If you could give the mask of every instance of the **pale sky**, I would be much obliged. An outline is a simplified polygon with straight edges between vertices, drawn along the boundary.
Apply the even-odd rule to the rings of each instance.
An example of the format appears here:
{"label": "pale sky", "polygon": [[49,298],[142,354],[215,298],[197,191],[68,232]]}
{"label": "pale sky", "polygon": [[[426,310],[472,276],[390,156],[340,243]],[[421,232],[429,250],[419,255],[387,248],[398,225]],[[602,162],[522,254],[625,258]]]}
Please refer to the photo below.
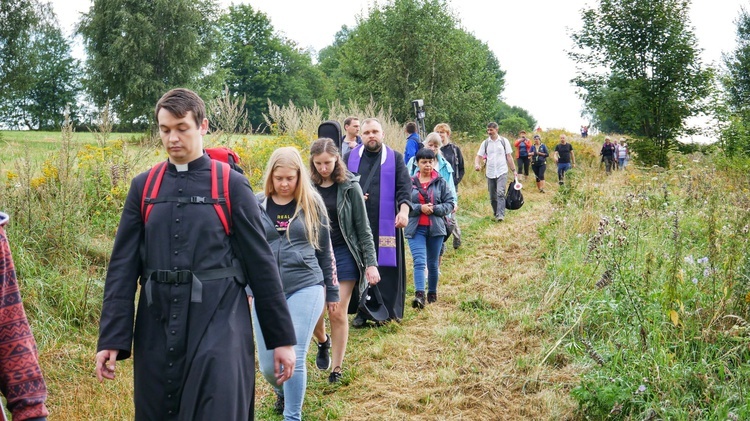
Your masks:
{"label": "pale sky", "polygon": [[[575,76],[575,65],[568,57],[565,51],[573,48],[569,31],[581,28],[580,10],[585,6],[598,4],[595,0],[461,0],[452,0],[450,4],[464,28],[480,40],[486,42],[497,57],[501,67],[506,73],[503,99],[512,106],[519,106],[529,111],[543,129],[562,128],[575,132],[587,121],[580,116],[582,105],[569,81]],[[375,0],[246,0],[233,3],[247,3],[268,15],[275,29],[304,48],[310,47],[317,51],[332,43],[336,32],[344,25],[352,27],[356,22],[355,16],[364,16]],[[691,22],[697,36],[705,64],[720,63],[722,53],[731,52],[735,47],[735,21],[742,5],[750,10],[750,0],[692,0]],[[69,34],[82,13],[93,3],[89,0],[51,0],[63,29]],[[222,4],[229,5],[233,1],[219,0]]]}

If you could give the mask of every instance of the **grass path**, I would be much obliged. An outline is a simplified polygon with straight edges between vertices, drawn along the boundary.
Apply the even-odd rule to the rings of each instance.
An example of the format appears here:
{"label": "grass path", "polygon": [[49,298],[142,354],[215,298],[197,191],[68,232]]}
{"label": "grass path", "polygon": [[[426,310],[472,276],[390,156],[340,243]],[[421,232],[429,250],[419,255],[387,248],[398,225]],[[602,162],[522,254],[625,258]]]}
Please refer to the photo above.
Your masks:
{"label": "grass path", "polygon": [[[340,385],[332,386],[327,383],[327,374],[314,369],[314,348],[310,350],[308,386],[304,414],[307,419],[390,420],[398,419],[458,420],[570,419],[576,406],[568,393],[575,380],[575,368],[564,363],[539,365],[547,351],[556,340],[540,326],[538,319],[543,312],[545,263],[538,248],[540,242],[537,227],[548,219],[554,210],[551,200],[558,187],[549,182],[546,194],[538,193],[531,178],[524,187],[525,205],[521,210],[507,212],[505,222],[496,223],[490,217],[491,211],[483,175],[471,173],[462,184],[460,218],[464,237],[462,247],[455,252],[451,247],[444,256],[438,302],[418,311],[410,307],[413,291],[410,257],[407,286],[407,309],[402,323],[379,328],[351,331],[344,378]],[[267,385],[258,382],[256,406],[259,419],[277,419],[270,410],[274,399]]]}

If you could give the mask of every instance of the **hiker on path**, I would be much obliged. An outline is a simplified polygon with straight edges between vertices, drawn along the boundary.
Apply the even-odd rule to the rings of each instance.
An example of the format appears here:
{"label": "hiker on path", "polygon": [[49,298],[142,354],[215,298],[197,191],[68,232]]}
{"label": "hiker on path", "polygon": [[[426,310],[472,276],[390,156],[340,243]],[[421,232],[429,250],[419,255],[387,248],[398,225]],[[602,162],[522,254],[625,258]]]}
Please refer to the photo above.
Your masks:
{"label": "hiker on path", "polygon": [[[439,148],[446,161],[451,164],[453,171],[453,179],[457,202],[458,198],[457,192],[459,184],[465,175],[465,164],[463,155],[460,147],[451,141],[451,127],[446,123],[439,123],[434,128],[434,132],[440,134],[442,146]],[[453,212],[453,218],[455,222],[452,235],[453,239],[453,248],[458,249],[461,244],[461,232],[456,215],[458,208],[458,202]]]}
{"label": "hiker on path", "polygon": [[532,162],[532,169],[536,178],[536,184],[540,193],[545,193],[545,184],[546,158],[550,155],[546,145],[542,144],[540,135],[534,135],[534,145],[532,145],[530,153]]}
{"label": "hiker on path", "polygon": [[[437,161],[435,153],[431,148],[425,147],[417,152],[416,156],[419,170],[417,174],[412,177],[411,201],[412,205],[409,217],[409,222],[405,230],[405,236],[408,240],[413,260],[413,271],[415,291],[415,296],[412,302],[412,307],[419,309],[425,308],[425,298],[427,303],[433,303],[437,301],[437,290],[439,278],[439,257],[446,233],[445,217],[451,214],[456,200],[453,192],[446,178],[442,177],[434,167]],[[425,297],[425,266],[428,270],[428,284],[427,293]]]}
{"label": "hiker on path", "polygon": [[613,164],[615,157],[615,153],[616,149],[614,144],[611,141],[610,137],[607,136],[603,145],[601,149],[600,154],[605,165],[606,174],[609,175],[611,172]]}
{"label": "hiker on path", "polygon": [[264,333],[257,329],[255,302],[253,306],[253,320],[255,325],[260,370],[268,383],[273,387],[277,397],[275,408],[279,413],[283,412],[285,420],[301,420],[307,378],[306,357],[314,328],[326,305],[329,312],[338,312],[339,300],[339,288],[334,275],[328,216],[322,199],[313,186],[307,169],[298,151],[293,147],[283,147],[274,151],[267,165],[264,180],[264,192],[256,194],[262,210],[262,230],[274,254],[296,335],[296,359],[294,376],[282,385],[277,384],[274,372],[273,351],[266,348],[264,341]]}
{"label": "hiker on path", "polygon": [[359,119],[353,116],[349,116],[344,121],[344,129],[345,133],[342,137],[341,142],[342,148],[341,146],[342,155],[346,153],[358,145],[362,143],[362,139],[359,135],[360,125]]}
{"label": "hiker on path", "polygon": [[[350,171],[359,175],[365,199],[368,220],[370,225],[378,258],[378,268],[381,278],[378,286],[389,314],[389,320],[400,321],[403,317],[406,282],[405,251],[402,228],[406,226],[411,205],[410,200],[411,183],[402,154],[383,144],[384,136],[382,126],[377,119],[369,118],[362,122],[362,132],[363,144],[354,148],[344,159]],[[369,317],[359,310],[352,322],[352,327],[364,327]]]}
{"label": "hiker on path", "polygon": [[519,172],[519,180],[523,181],[523,177],[528,177],[530,164],[530,153],[532,142],[527,137],[526,131],[520,130],[519,137],[514,143],[514,147],[516,148],[516,155],[517,167]]}
{"label": "hiker on path", "polygon": [[[321,314],[314,331],[318,349],[316,364],[319,369],[326,370],[333,366],[329,379],[330,383],[339,382],[342,375],[344,355],[347,347],[349,331],[348,313],[354,313],[362,295],[367,290],[367,286],[377,284],[380,280],[374,243],[366,212],[364,198],[359,182],[360,178],[348,171],[332,139],[320,138],[313,143],[310,150],[310,166],[311,178],[322,198],[325,205],[330,223],[330,235],[334,253],[339,286],[340,304],[332,311],[328,312],[331,328],[331,336],[325,333],[324,314]],[[354,296],[354,309],[350,309],[351,296]],[[332,351],[332,363],[329,351]]]}
{"label": "hiker on path", "polygon": [[[257,316],[253,319],[262,329],[266,349],[273,349],[274,379],[280,385],[290,378],[295,367],[294,330],[273,254],[264,237],[259,207],[246,178],[237,172],[228,170],[227,192],[231,200],[231,236],[227,234],[215,208],[204,201],[212,196],[212,167],[218,163],[203,153],[203,136],[208,129],[204,102],[196,93],[185,89],[175,89],[166,93],[156,104],[155,115],[163,145],[168,155],[156,203],[144,206],[146,183],[150,170],[133,178],[122,213],[105,282],[96,358],[96,374],[99,380],[115,378],[117,360],[128,358],[133,348],[135,420],[225,420],[246,421],[253,418],[254,376],[253,330],[245,285],[252,287]],[[139,279],[141,284],[137,314],[133,305]],[[143,208],[151,213],[145,223]]]}
{"label": "hiker on path", "polygon": [[405,131],[407,135],[405,150],[403,158],[405,164],[409,162],[414,156],[418,150],[422,147],[421,140],[417,131],[418,127],[415,122],[408,122],[405,126]]}
{"label": "hiker on path", "polygon": [[618,166],[619,170],[624,170],[627,165],[629,158],[629,150],[624,138],[620,138],[620,144],[616,151]]}
{"label": "hiker on path", "polygon": [[505,198],[507,182],[509,168],[512,169],[514,177],[517,176],[515,165],[512,155],[513,150],[508,139],[498,135],[498,126],[496,122],[492,122],[487,125],[488,138],[483,141],[475,157],[474,163],[475,171],[480,171],[481,167],[481,160],[486,156],[486,168],[485,172],[491,204],[495,221],[499,222],[504,220],[505,209]]}
{"label": "hiker on path", "polygon": [[575,156],[573,150],[573,146],[567,142],[567,137],[564,135],[560,135],[560,143],[555,146],[554,151],[554,160],[557,164],[557,172],[559,185],[563,185],[564,183],[565,172],[575,167]]}

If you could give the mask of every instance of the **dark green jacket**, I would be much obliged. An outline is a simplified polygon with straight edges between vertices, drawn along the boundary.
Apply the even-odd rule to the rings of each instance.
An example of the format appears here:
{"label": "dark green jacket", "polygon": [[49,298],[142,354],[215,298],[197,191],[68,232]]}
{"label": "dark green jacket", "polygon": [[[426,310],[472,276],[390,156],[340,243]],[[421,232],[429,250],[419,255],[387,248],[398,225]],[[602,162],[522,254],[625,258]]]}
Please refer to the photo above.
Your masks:
{"label": "dark green jacket", "polygon": [[338,184],[337,203],[337,209],[340,228],[345,241],[360,270],[360,278],[356,289],[359,293],[351,299],[353,303],[358,301],[367,286],[367,282],[365,278],[365,268],[371,266],[378,266],[373,237],[367,215],[361,187],[359,183],[359,176],[347,171],[347,180]]}

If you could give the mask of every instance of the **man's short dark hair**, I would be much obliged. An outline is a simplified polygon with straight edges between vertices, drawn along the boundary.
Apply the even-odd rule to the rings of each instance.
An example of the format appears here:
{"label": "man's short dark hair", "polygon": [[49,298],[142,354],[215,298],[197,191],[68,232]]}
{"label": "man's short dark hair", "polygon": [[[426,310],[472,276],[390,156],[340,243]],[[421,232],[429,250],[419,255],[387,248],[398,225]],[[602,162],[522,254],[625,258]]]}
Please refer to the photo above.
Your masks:
{"label": "man's short dark hair", "polygon": [[498,129],[498,124],[495,122],[489,122],[487,126],[488,130],[490,128]]}
{"label": "man's short dark hair", "polygon": [[182,118],[186,116],[188,112],[192,111],[196,122],[196,127],[200,127],[202,122],[206,117],[206,109],[204,101],[193,91],[183,88],[176,88],[169,91],[162,96],[157,103],[155,109],[155,121],[158,125],[158,114],[161,109],[165,109],[178,118]]}
{"label": "man's short dark hair", "polygon": [[416,152],[415,156],[415,160],[417,163],[422,159],[428,159],[432,160],[436,159],[436,157],[435,153],[432,149],[424,147],[425,148],[421,148]]}
{"label": "man's short dark hair", "polygon": [[416,133],[417,129],[417,126],[415,122],[408,122],[405,127],[406,132],[411,134]]}
{"label": "man's short dark hair", "polygon": [[359,120],[359,118],[354,116],[348,116],[344,121],[344,127],[346,127],[350,125],[353,120]]}

